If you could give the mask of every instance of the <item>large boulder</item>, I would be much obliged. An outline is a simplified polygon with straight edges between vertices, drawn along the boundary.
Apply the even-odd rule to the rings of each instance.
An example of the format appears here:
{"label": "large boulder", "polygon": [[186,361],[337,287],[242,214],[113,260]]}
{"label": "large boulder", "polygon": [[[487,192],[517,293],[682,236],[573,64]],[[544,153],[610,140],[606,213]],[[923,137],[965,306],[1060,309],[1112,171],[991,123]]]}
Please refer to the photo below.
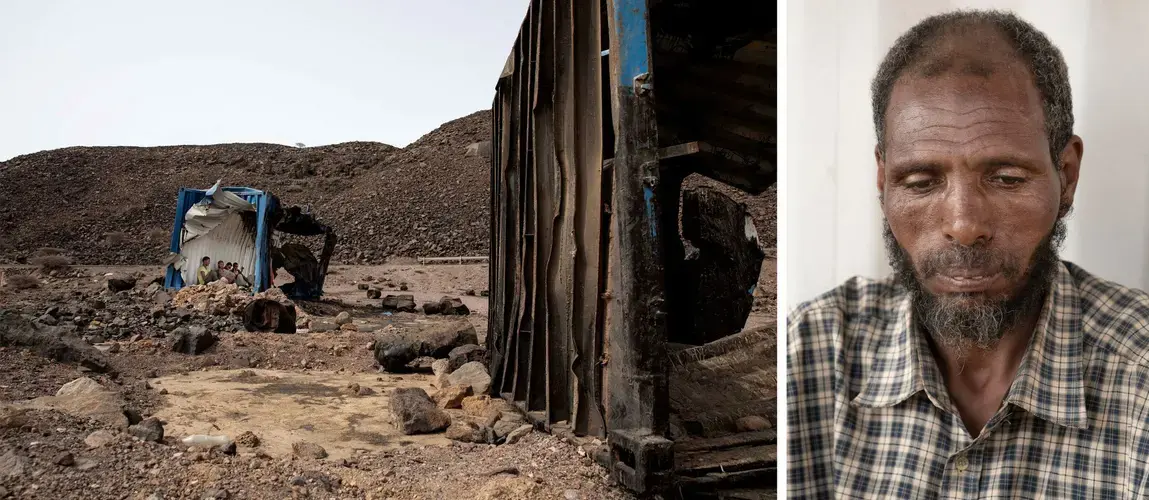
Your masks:
{"label": "large boulder", "polygon": [[113,292],[118,292],[133,289],[136,284],[136,278],[130,275],[123,273],[116,273],[107,278],[107,288]]}
{"label": "large boulder", "polygon": [[478,337],[474,326],[465,318],[452,321],[430,325],[419,332],[416,337],[420,343],[421,355],[428,356],[438,359],[447,358],[452,350],[458,347],[470,344],[478,344]]}
{"label": "large boulder", "polygon": [[80,418],[89,418],[119,429],[126,429],[130,422],[124,410],[124,401],[120,394],[101,385],[91,378],[82,377],[65,384],[57,391],[56,395],[37,398],[26,403],[26,408],[54,410]]}
{"label": "large boulder", "polygon": [[469,344],[453,348],[448,355],[448,372],[453,372],[463,365],[470,362],[478,362],[486,364],[486,349],[476,344]]}
{"label": "large boulder", "polygon": [[449,386],[454,387],[459,386],[470,387],[473,394],[480,395],[488,394],[491,387],[492,380],[485,366],[479,362],[470,362],[461,366],[459,369],[452,371],[448,377]]}
{"label": "large boulder", "polygon": [[458,298],[444,296],[439,300],[440,313],[444,315],[455,315],[464,316],[470,314],[469,308]]}
{"label": "large boulder", "polygon": [[450,386],[438,390],[432,397],[432,398],[440,408],[447,409],[461,409],[463,400],[467,397],[472,395],[470,386]]}
{"label": "large boulder", "polygon": [[394,373],[410,372],[410,363],[420,356],[417,345],[407,337],[393,334],[384,334],[375,339],[375,357],[377,362],[384,371]]}
{"label": "large boulder", "polygon": [[162,424],[156,417],[150,417],[137,424],[129,427],[128,432],[131,435],[145,441],[162,443],[164,438],[164,429]]}
{"label": "large boulder", "polygon": [[192,326],[188,327],[181,327],[172,331],[170,339],[171,351],[191,355],[197,355],[203,353],[217,342],[218,338],[211,332],[201,326]]}
{"label": "large boulder", "polygon": [[416,304],[413,295],[404,294],[402,295],[388,295],[383,298],[382,303],[382,308],[388,311],[403,312],[407,312],[411,313],[416,312]]}
{"label": "large boulder", "polygon": [[390,395],[390,407],[396,424],[405,435],[433,433],[445,430],[451,423],[450,417],[432,401],[425,391],[419,388],[395,388]]}
{"label": "large boulder", "polygon": [[252,332],[256,331],[263,332],[288,333],[296,333],[297,314],[293,305],[287,305],[275,300],[267,299],[255,299],[244,308],[244,326],[247,331]]}
{"label": "large boulder", "polygon": [[447,296],[444,296],[435,302],[428,302],[424,303],[423,308],[424,313],[428,315],[434,315],[438,314],[445,315],[456,315],[463,316],[471,314],[469,308],[463,303],[461,299]]}
{"label": "large boulder", "polygon": [[431,324],[422,329],[385,333],[377,336],[375,340],[375,355],[377,363],[387,372],[405,372],[410,370],[409,364],[417,358],[426,356],[437,359],[447,358],[453,349],[465,345],[478,343],[476,329],[466,319],[451,322]]}

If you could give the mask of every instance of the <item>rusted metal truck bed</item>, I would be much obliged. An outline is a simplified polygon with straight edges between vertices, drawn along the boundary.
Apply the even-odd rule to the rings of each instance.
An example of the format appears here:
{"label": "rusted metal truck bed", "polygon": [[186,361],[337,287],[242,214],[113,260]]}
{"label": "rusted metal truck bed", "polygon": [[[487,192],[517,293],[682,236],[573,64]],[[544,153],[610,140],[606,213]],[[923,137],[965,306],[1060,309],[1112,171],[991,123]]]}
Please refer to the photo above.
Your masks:
{"label": "rusted metal truck bed", "polygon": [[[489,346],[493,391],[523,407],[544,425],[569,428],[579,435],[605,438],[611,449],[607,463],[617,481],[637,492],[665,491],[714,496],[718,491],[769,492],[774,484],[776,441],[771,429],[737,433],[736,419],[746,415],[763,415],[774,425],[776,337],[772,327],[735,332],[696,320],[699,294],[690,294],[686,251],[680,235],[682,184],[689,174],[700,174],[750,193],[761,193],[776,180],[776,3],[712,0],[533,0],[496,88],[491,153],[491,228]],[[751,265],[762,253],[746,247]],[[751,228],[742,244],[757,244]],[[741,220],[730,219],[721,227],[740,227]]]}

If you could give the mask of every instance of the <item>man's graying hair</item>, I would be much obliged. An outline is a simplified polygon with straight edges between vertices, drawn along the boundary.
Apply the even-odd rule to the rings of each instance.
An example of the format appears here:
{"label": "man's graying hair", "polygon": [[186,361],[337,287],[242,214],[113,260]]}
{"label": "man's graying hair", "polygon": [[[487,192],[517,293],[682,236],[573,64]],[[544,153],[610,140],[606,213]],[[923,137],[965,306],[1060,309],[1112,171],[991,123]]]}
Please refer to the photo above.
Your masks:
{"label": "man's graying hair", "polygon": [[[1012,13],[1000,11],[953,11],[952,12],[926,18],[900,37],[886,55],[871,85],[873,116],[879,151],[885,151],[885,118],[893,86],[902,74],[912,69],[924,76],[932,76],[949,71],[953,61],[944,60],[945,54],[940,54],[938,44],[949,37],[983,33],[979,28],[988,28],[998,31],[1011,44],[1016,56],[1027,65],[1042,99],[1045,126],[1054,167],[1060,169],[1059,155],[1073,135],[1073,119],[1071,92],[1066,64],[1060,51],[1041,31]],[[975,73],[992,71],[974,63],[961,69]]]}

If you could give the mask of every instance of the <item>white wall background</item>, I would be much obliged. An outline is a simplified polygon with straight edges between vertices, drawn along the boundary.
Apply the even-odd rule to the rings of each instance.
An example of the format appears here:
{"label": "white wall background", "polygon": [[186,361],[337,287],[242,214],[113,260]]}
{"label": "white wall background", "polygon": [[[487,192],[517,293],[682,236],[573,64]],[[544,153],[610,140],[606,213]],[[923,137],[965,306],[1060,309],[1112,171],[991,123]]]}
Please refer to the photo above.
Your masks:
{"label": "white wall background", "polygon": [[899,35],[926,16],[958,8],[995,8],[1012,10],[1045,32],[1062,52],[1068,63],[1074,101],[1075,131],[1085,143],[1080,182],[1062,256],[1107,279],[1138,288],[1149,288],[1149,2],[1138,0],[966,0],[807,0],[787,2],[787,81],[786,222],[784,232],[786,251],[786,310],[857,275],[880,277],[889,273],[882,242],[873,153],[875,141],[870,108],[869,83],[885,53]]}

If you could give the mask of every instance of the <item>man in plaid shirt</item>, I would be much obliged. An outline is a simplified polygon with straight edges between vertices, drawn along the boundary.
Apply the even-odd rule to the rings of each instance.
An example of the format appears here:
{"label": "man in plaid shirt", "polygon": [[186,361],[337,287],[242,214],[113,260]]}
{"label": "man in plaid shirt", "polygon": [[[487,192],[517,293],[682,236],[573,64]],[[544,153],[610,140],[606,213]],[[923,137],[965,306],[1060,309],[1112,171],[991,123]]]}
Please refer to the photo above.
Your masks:
{"label": "man in plaid shirt", "polygon": [[1078,178],[1084,143],[1073,132],[1072,104],[1066,65],[1058,49],[1035,27],[1008,13],[964,11],[927,18],[901,37],[883,60],[872,86],[877,186],[885,219],[885,241],[895,276],[881,281],[856,278],[792,311],[788,323],[788,493],[791,498],[1011,498],[1149,499],[1149,294],[1099,279],[1057,256]]}

